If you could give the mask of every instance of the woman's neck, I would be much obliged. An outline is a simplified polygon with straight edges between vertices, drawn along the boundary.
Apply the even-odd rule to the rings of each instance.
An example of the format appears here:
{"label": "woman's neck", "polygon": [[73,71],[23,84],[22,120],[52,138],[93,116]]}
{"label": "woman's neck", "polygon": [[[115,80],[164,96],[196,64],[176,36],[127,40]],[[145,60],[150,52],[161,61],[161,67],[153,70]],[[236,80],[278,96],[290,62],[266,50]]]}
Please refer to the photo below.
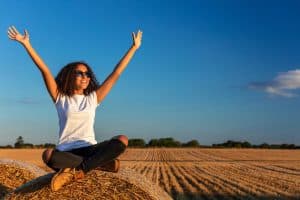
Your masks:
{"label": "woman's neck", "polygon": [[74,94],[76,94],[80,95],[84,94],[83,91],[84,90],[74,90]]}

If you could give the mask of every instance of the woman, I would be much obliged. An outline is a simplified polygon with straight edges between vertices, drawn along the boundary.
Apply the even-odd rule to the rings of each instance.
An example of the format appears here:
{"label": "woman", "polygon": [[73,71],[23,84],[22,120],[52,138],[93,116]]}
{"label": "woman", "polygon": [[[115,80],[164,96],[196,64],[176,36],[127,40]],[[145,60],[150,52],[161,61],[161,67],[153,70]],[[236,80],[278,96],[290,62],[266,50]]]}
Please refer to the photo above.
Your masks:
{"label": "woman", "polygon": [[8,28],[8,37],[12,40],[17,41],[23,45],[29,55],[40,71],[44,80],[47,89],[56,107],[59,119],[59,142],[55,149],[48,149],[44,151],[42,157],[44,162],[51,168],[57,172],[53,177],[51,181],[51,190],[56,191],[73,180],[83,178],[85,173],[93,169],[99,169],[113,172],[117,172],[119,168],[119,161],[117,157],[124,152],[128,144],[128,138],[124,135],[115,136],[110,140],[99,143],[95,140],[94,123],[95,111],[97,107],[104,99],[118,79],[121,74],[128,64],[135,52],[141,46],[142,32],[132,33],[133,41],[132,45],[117,65],[113,71],[100,86],[92,70],[89,65],[83,62],[72,62],[63,67],[58,74],[55,79],[49,69],[30,44],[28,32],[25,30],[22,36],[14,26]]}

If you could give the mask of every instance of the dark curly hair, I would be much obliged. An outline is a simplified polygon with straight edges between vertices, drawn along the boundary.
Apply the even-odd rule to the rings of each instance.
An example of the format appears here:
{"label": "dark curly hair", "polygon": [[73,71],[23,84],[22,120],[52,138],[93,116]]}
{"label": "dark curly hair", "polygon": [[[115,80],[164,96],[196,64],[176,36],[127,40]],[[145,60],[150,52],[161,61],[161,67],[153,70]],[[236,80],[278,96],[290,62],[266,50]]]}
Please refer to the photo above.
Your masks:
{"label": "dark curly hair", "polygon": [[99,85],[99,83],[96,78],[91,68],[87,63],[80,61],[76,62],[74,62],[70,63],[63,67],[57,75],[55,79],[57,86],[58,92],[64,95],[71,96],[74,94],[75,86],[74,84],[76,76],[75,75],[75,70],[78,65],[83,65],[87,68],[91,75],[90,80],[88,87],[84,90],[84,95],[88,95],[92,92],[98,89]]}

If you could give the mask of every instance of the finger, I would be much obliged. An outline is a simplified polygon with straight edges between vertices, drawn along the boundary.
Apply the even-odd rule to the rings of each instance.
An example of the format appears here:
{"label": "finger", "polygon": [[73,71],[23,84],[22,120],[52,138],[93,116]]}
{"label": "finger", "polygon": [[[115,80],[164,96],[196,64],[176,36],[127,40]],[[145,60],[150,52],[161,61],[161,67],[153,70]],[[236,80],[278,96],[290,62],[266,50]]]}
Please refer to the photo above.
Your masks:
{"label": "finger", "polygon": [[12,29],[16,34],[20,34],[19,33],[15,27],[13,26],[12,25]]}
{"label": "finger", "polygon": [[137,36],[142,37],[142,33],[139,29],[138,34],[139,35]]}
{"label": "finger", "polygon": [[12,27],[9,27],[8,30],[8,32],[13,33],[15,32],[13,30]]}
{"label": "finger", "polygon": [[8,29],[8,31],[13,32],[12,29],[11,25]]}
{"label": "finger", "polygon": [[29,37],[29,34],[27,30],[25,28],[24,33],[25,37]]}
{"label": "finger", "polygon": [[14,37],[16,36],[8,32],[8,36],[10,37]]}
{"label": "finger", "polygon": [[16,35],[10,28],[7,33],[12,36],[15,36]]}
{"label": "finger", "polygon": [[15,34],[10,32],[11,31],[6,32],[8,33],[8,37],[13,38],[15,38]]}
{"label": "finger", "polygon": [[134,40],[136,36],[134,32],[132,32],[132,36]]}
{"label": "finger", "polygon": [[8,31],[9,31],[10,34],[16,35],[16,33],[11,26]]}
{"label": "finger", "polygon": [[17,29],[13,26],[11,26],[11,30],[16,34],[18,34],[19,33]]}
{"label": "finger", "polygon": [[8,37],[12,40],[16,39],[15,38],[15,37],[8,35]]}

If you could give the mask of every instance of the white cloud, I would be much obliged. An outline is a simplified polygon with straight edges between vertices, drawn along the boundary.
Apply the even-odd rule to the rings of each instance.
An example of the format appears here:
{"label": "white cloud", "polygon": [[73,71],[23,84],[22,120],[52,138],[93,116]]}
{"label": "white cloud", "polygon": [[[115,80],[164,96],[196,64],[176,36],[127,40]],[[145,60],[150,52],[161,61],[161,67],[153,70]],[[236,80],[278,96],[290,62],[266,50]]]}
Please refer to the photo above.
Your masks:
{"label": "white cloud", "polygon": [[251,89],[261,90],[271,95],[276,95],[286,97],[294,97],[298,95],[292,92],[300,88],[300,70],[296,69],[297,70],[293,70],[286,72],[279,73],[277,77],[275,77],[272,81],[262,82],[254,82],[250,83],[248,87]]}

